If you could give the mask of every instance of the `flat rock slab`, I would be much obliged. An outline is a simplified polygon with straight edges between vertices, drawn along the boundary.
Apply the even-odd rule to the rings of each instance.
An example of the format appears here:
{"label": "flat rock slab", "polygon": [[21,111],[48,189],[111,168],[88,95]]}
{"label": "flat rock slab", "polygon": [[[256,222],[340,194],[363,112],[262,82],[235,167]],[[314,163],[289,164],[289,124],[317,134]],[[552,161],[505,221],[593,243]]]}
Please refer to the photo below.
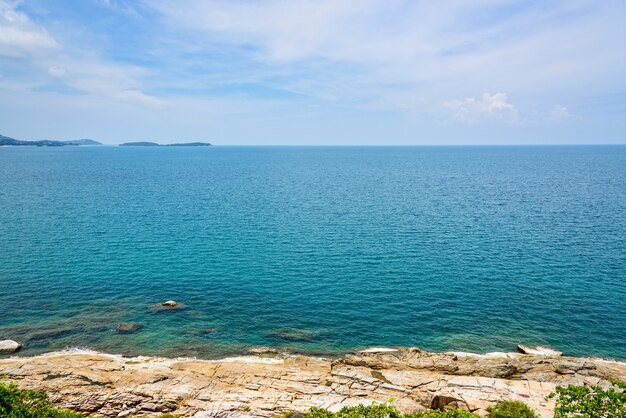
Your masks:
{"label": "flat rock slab", "polygon": [[532,346],[518,345],[517,348],[521,353],[526,354],[542,356],[562,356],[563,354],[562,352],[549,347],[541,346]]}
{"label": "flat rock slab", "polygon": [[16,352],[22,347],[21,344],[15,341],[11,340],[3,340],[1,341],[0,342],[0,354],[10,354]]}
{"label": "flat rock slab", "polygon": [[[405,413],[417,411],[433,406],[450,406],[467,409],[485,416],[485,409],[493,403],[508,399],[525,401],[543,417],[553,417],[553,403],[544,399],[557,385],[571,383],[608,385],[610,379],[626,380],[626,363],[589,359],[524,355],[499,356],[457,355],[453,353],[430,353],[414,348],[407,349],[363,351],[335,360],[277,354],[273,357],[250,356],[218,360],[172,359],[153,357],[128,358],[88,351],[63,351],[32,357],[16,357],[0,359],[0,373],[24,388],[46,390],[58,405],[88,414],[108,417],[127,416],[157,416],[167,412],[186,417],[275,417],[287,411],[305,411],[313,407],[323,407],[335,411],[345,406],[394,400],[394,404]],[[512,371],[508,377],[498,377]]]}

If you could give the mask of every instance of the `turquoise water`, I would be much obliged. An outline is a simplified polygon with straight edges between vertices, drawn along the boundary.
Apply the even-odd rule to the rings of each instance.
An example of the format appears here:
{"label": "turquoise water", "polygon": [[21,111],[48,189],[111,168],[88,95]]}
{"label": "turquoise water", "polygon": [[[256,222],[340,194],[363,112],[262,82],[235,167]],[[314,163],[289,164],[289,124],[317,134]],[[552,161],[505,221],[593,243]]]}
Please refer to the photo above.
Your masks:
{"label": "turquoise water", "polygon": [[[626,359],[626,146],[524,147],[304,148],[294,147],[129,148],[120,147],[0,148],[0,337],[24,341],[24,355],[70,347],[86,347],[121,354],[191,355],[212,358],[241,353],[253,345],[278,346],[305,352],[331,354],[366,346],[412,345],[428,349],[477,351],[514,350],[517,343],[553,345],[572,355],[594,355]],[[150,306],[170,298],[185,304],[184,310],[162,312]],[[137,334],[119,334],[114,329],[119,322],[137,322],[144,326]]]}

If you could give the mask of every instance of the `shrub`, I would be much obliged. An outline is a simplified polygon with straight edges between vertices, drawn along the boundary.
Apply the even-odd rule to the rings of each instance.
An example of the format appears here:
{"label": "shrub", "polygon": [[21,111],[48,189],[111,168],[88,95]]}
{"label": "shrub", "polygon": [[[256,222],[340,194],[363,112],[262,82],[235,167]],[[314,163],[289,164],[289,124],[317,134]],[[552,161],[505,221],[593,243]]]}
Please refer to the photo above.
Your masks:
{"label": "shrub", "polygon": [[425,411],[406,415],[406,418],[478,418],[478,415],[475,414],[468,411],[460,410],[447,410],[443,411],[439,410],[429,410]]}
{"label": "shrub", "polygon": [[56,408],[48,398],[46,393],[32,390],[21,389],[13,383],[5,383],[0,381],[0,417],[7,418],[77,418],[82,417],[80,414],[67,410]]}
{"label": "shrub", "polygon": [[325,409],[319,408],[313,408],[304,414],[304,418],[401,418],[404,416],[393,406],[386,403],[374,403],[368,406],[358,405],[342,408],[339,412],[333,413]]}
{"label": "shrub", "polygon": [[522,402],[518,401],[502,401],[487,408],[487,418],[539,418],[538,416],[529,406]]}
{"label": "shrub", "polygon": [[626,418],[626,382],[614,381],[612,386],[607,391],[598,386],[576,386],[570,385],[566,387],[557,387],[555,392],[548,395],[548,399],[556,397],[554,418],[561,418],[577,417],[584,418]]}
{"label": "shrub", "polygon": [[378,404],[374,403],[368,406],[358,405],[342,408],[339,412],[333,413],[323,408],[313,408],[304,414],[302,418],[479,418],[476,414],[471,413],[467,411],[457,410],[439,411],[441,410],[430,410],[404,415],[396,408],[392,405],[387,403]]}

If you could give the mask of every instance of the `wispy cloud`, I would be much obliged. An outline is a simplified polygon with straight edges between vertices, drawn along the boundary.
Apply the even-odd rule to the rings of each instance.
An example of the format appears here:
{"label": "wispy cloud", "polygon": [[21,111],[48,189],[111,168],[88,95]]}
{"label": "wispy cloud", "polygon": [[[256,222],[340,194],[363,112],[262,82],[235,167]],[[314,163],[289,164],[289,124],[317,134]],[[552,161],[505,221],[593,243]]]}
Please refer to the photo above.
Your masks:
{"label": "wispy cloud", "polygon": [[453,119],[459,121],[469,123],[475,123],[484,120],[500,120],[512,122],[518,121],[519,117],[519,113],[515,106],[508,101],[506,94],[500,92],[494,94],[484,93],[480,99],[468,98],[461,100],[453,100],[444,102],[443,107],[450,111]]}
{"label": "wispy cloud", "polygon": [[27,14],[18,10],[18,4],[0,0],[0,55],[5,61],[4,67],[20,69],[13,74],[13,89],[26,89],[31,90],[53,85],[64,85],[78,92],[150,105],[159,105],[164,102],[141,91],[140,75],[146,71],[137,67],[108,62],[99,57],[95,51],[84,51],[64,45],[56,39],[42,26],[32,21]]}
{"label": "wispy cloud", "polygon": [[[626,15],[622,7],[587,0],[534,2],[523,1],[481,0],[469,3],[452,0],[437,2],[358,0],[261,0],[257,1],[189,0],[184,7],[172,0],[144,0],[143,5],[157,11],[170,35],[180,40],[181,49],[213,60],[213,50],[232,51],[239,59],[229,70],[230,79],[217,80],[212,74],[197,74],[206,84],[232,86],[249,83],[322,101],[328,105],[404,113],[412,117],[438,119],[441,103],[456,97],[478,97],[484,92],[503,91],[518,100],[515,108],[505,108],[487,113],[478,111],[484,98],[477,98],[474,106],[468,103],[458,109],[456,120],[463,118],[477,123],[490,120],[522,121],[558,102],[579,100],[574,95],[603,95],[626,89],[626,62],[618,34],[626,35],[622,22]],[[168,59],[183,59],[179,57],[168,55]]]}
{"label": "wispy cloud", "polygon": [[547,119],[547,120],[551,122],[562,122],[571,118],[572,116],[568,109],[562,105],[558,104],[553,107]]}
{"label": "wispy cloud", "polygon": [[[427,137],[441,126],[495,125],[514,127],[549,125],[554,128],[585,122],[591,125],[599,116],[616,115],[626,108],[623,101],[611,100],[626,93],[625,10],[621,2],[570,1],[480,0],[469,2],[446,0],[435,2],[404,0],[188,0],[182,3],[172,0],[100,0],[81,3],[80,8],[61,2],[0,0],[0,88],[13,97],[20,93],[41,97],[52,92],[77,100],[81,94],[106,103],[125,103],[148,109],[165,108],[172,121],[185,122],[191,103],[209,112],[207,120],[221,114],[225,130],[230,117],[218,111],[214,103],[237,103],[240,120],[278,121],[305,115],[329,131],[343,120],[354,120],[353,129],[360,130],[357,120],[378,120],[381,126],[404,117],[408,122],[402,133],[407,138]],[[280,128],[264,122],[269,132]]]}
{"label": "wispy cloud", "polygon": [[21,57],[26,56],[44,51],[55,50],[59,48],[57,41],[42,27],[34,23],[24,14],[16,12],[11,4],[3,0],[0,0],[0,56],[9,57]]}

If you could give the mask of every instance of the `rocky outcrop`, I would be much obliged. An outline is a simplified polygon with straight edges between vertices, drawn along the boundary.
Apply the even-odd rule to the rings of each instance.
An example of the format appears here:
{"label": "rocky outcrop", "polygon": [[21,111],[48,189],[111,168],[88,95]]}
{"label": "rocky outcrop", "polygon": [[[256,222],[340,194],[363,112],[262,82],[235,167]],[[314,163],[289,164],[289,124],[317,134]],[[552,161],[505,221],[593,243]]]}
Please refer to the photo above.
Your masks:
{"label": "rocky outcrop", "polygon": [[[542,355],[529,355],[518,353],[492,353],[481,355],[460,352],[442,353],[434,353],[426,352],[416,347],[387,352],[362,352],[348,355],[337,361],[346,364],[374,369],[401,370],[419,370],[458,376],[476,376],[515,380],[526,380],[557,383],[562,384],[582,384],[586,382],[606,381],[612,378],[620,378],[615,373],[615,364],[621,364],[596,359],[563,357],[550,357]],[[621,379],[626,377],[623,373]]]}
{"label": "rocky outcrop", "polygon": [[3,340],[1,341],[0,342],[0,354],[9,354],[17,352],[22,346],[21,344],[15,341],[11,340]]}
{"label": "rocky outcrop", "polygon": [[524,401],[544,417],[551,417],[553,404],[544,398],[559,384],[597,384],[608,387],[610,379],[626,380],[626,364],[595,359],[525,355],[516,353],[480,355],[461,353],[430,353],[414,348],[404,349],[374,349],[348,355],[335,361],[310,357],[279,354],[268,349],[258,350],[265,357],[253,356],[218,360],[170,359],[150,357],[129,358],[86,351],[57,352],[35,357],[0,359],[0,375],[5,375],[22,387],[47,390],[58,405],[88,414],[105,416],[156,415],[169,411],[182,416],[205,417],[274,417],[285,411],[305,411],[314,406],[337,410],[344,406],[360,403],[385,402],[394,399],[394,404],[405,413],[430,408],[462,408],[482,414],[490,404],[507,399]]}

